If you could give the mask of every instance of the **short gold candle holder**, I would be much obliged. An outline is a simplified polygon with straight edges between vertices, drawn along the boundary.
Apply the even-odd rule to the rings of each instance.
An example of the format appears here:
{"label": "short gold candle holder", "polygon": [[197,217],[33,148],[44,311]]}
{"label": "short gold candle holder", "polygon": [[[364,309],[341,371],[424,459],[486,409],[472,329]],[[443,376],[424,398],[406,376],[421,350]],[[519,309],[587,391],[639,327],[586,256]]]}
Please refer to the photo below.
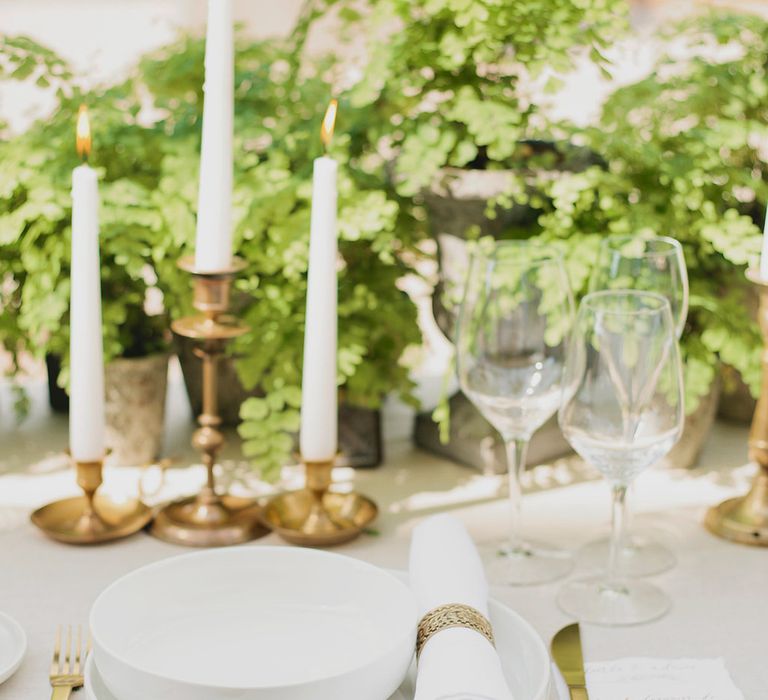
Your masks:
{"label": "short gold candle holder", "polygon": [[219,494],[216,488],[214,470],[217,455],[224,443],[224,437],[219,428],[221,421],[217,406],[218,361],[223,353],[227,342],[245,333],[249,329],[232,316],[226,315],[233,277],[245,267],[245,261],[234,257],[229,268],[213,272],[196,269],[193,255],[180,259],[178,267],[194,276],[194,307],[201,313],[172,322],[172,330],[180,335],[200,342],[195,352],[202,359],[203,389],[203,409],[198,419],[199,427],[192,436],[192,445],[202,453],[202,460],[207,470],[207,482],[198,494],[169,504],[160,510],[152,523],[151,534],[162,540],[177,544],[200,547],[233,545],[261,537],[268,532],[261,520],[261,509],[255,501]]}
{"label": "short gold candle holder", "polygon": [[333,460],[319,462],[304,462],[306,474],[306,484],[304,489],[280,494],[272,498],[264,508],[263,518],[267,525],[289,543],[313,547],[326,547],[338,545],[355,539],[377,516],[378,508],[372,500],[355,492],[341,493],[331,491]]}
{"label": "short gold candle holder", "polygon": [[46,505],[33,512],[31,516],[32,523],[50,537],[63,543],[85,545],[102,543],[126,537],[139,531],[148,524],[152,516],[152,510],[138,499],[133,499],[123,502],[112,501],[103,497],[96,498],[96,493],[102,482],[103,462],[99,461],[75,462],[78,484],[85,495],[60,500]]}
{"label": "short gold candle holder", "polygon": [[705,525],[712,533],[729,540],[747,545],[768,546],[768,281],[761,278],[757,270],[749,270],[746,277],[757,287],[759,294],[759,322],[764,340],[764,351],[762,357],[762,389],[754,413],[749,438],[749,458],[757,463],[758,470],[750,490],[745,496],[729,499],[708,510],[705,519]]}

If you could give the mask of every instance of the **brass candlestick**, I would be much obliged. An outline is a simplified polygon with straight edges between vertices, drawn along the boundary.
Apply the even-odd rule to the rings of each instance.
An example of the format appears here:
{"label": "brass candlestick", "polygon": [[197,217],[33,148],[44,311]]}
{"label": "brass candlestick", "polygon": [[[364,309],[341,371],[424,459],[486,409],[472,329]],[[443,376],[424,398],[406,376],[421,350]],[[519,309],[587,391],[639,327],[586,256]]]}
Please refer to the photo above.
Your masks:
{"label": "brass candlestick", "polygon": [[331,491],[333,459],[325,462],[305,462],[306,484],[304,489],[274,496],[265,507],[263,517],[268,526],[288,542],[306,546],[321,547],[338,545],[356,538],[375,518],[378,512],[376,504],[366,497],[356,493],[337,493]]}
{"label": "brass candlestick", "polygon": [[759,294],[759,323],[763,335],[765,348],[762,357],[762,388],[754,413],[749,438],[749,458],[757,463],[758,470],[750,490],[745,496],[729,499],[708,510],[705,520],[706,527],[716,535],[743,544],[768,546],[768,281],[762,279],[756,270],[749,270],[746,277],[757,286]]}
{"label": "brass candlestick", "polygon": [[197,270],[193,256],[181,258],[178,264],[181,269],[191,274],[194,280],[194,307],[201,313],[173,322],[172,329],[179,335],[199,341],[200,345],[195,351],[202,361],[203,389],[203,409],[198,419],[199,427],[192,436],[192,445],[202,453],[202,460],[207,470],[207,483],[197,495],[174,502],[161,509],[152,524],[151,533],[160,539],[178,544],[194,546],[227,546],[254,539],[268,533],[260,518],[260,509],[254,501],[220,494],[216,490],[214,470],[217,455],[225,440],[219,428],[221,421],[217,406],[217,376],[218,362],[228,341],[245,333],[248,329],[235,318],[225,314],[229,306],[229,294],[234,276],[246,266],[242,259],[234,258],[228,269],[212,272]]}
{"label": "brass candlestick", "polygon": [[101,497],[96,500],[96,493],[102,482],[102,460],[97,461],[81,462],[75,461],[78,485],[83,489],[85,495],[60,500],[46,505],[33,512],[30,518],[34,524],[50,537],[59,541],[72,544],[97,544],[125,537],[137,532],[147,525],[152,515],[152,510],[139,500],[133,500],[117,503]]}

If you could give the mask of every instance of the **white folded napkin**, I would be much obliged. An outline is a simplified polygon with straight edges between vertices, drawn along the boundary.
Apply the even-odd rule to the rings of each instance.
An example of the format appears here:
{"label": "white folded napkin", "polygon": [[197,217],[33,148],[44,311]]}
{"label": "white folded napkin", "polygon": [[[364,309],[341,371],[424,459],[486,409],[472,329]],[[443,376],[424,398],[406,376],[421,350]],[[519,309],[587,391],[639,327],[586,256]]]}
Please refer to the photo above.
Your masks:
{"label": "white folded napkin", "polygon": [[[450,515],[437,515],[429,518],[417,526],[413,532],[410,554],[410,584],[416,598],[420,616],[441,605],[457,603],[471,606],[488,618],[488,586],[477,550],[462,523]],[[470,698],[481,698],[485,700],[514,700],[503,674],[499,656],[489,641],[478,632],[463,628],[449,628],[436,633],[423,647],[418,664],[415,700],[464,700]]]}

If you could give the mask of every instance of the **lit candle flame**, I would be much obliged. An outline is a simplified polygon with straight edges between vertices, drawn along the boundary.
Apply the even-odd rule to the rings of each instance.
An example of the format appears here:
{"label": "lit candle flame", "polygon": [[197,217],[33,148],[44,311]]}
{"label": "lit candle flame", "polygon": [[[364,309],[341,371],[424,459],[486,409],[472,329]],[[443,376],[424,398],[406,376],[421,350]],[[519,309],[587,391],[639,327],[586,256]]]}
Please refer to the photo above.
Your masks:
{"label": "lit candle flame", "polygon": [[91,151],[91,133],[89,117],[86,105],[82,104],[79,109],[78,114],[76,128],[76,148],[78,156],[87,161]]}
{"label": "lit candle flame", "polygon": [[329,147],[333,134],[337,112],[338,102],[336,99],[331,99],[324,117],[321,128],[321,139],[325,148]]}

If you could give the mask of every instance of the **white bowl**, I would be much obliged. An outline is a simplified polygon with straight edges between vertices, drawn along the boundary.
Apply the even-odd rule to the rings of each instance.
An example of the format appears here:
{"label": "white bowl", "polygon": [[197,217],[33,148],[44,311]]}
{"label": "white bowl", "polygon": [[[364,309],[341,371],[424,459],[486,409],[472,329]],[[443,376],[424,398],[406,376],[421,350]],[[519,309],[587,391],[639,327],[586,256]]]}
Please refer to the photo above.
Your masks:
{"label": "white bowl", "polygon": [[104,683],[117,700],[385,700],[398,688],[406,673],[413,653],[417,618],[416,604],[408,587],[391,574],[358,560],[317,550],[281,547],[240,547],[201,552],[168,559],[136,570],[112,584],[96,599],[90,618],[96,663]]}
{"label": "white bowl", "polygon": [[[516,613],[492,598],[489,602],[489,610],[503,671],[515,700],[546,700],[557,696],[550,687],[550,659],[542,640],[529,623]],[[85,700],[116,700],[115,696],[107,689],[90,655],[85,668]],[[388,700],[414,700],[416,677],[416,666],[414,662],[400,688]],[[394,572],[401,580],[407,581],[407,576],[401,572]]]}

